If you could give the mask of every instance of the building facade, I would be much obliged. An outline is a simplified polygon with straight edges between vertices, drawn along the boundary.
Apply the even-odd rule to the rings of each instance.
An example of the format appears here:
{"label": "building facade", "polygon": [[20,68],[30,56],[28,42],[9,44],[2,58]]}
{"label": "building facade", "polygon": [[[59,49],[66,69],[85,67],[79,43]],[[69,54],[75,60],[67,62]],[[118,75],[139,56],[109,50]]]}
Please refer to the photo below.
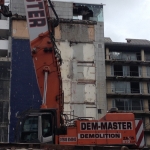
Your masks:
{"label": "building facade", "polygon": [[11,63],[10,56],[10,41],[11,41],[9,29],[9,18],[5,18],[4,16],[0,14],[0,142],[6,142],[8,141],[9,125],[9,109],[10,91],[10,61]]}
{"label": "building facade", "polygon": [[150,130],[150,102],[149,98],[150,94],[150,59],[150,41],[146,40],[128,39],[127,38],[127,43],[121,43],[113,42],[109,39],[107,37],[105,44],[105,48],[106,56],[105,54],[106,64],[106,85],[107,83],[106,91],[108,107],[109,110],[112,107],[117,107],[119,111],[124,112],[132,112],[135,114],[135,118],[138,119],[142,119],[144,123],[144,129],[146,144],[148,146],[150,146],[150,138],[149,134]]}

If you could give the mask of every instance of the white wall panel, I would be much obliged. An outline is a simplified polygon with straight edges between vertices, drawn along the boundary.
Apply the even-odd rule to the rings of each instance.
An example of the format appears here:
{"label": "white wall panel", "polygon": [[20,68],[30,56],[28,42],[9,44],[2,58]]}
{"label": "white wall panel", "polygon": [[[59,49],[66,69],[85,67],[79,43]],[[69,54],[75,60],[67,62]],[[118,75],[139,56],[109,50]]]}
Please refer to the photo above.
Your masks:
{"label": "white wall panel", "polygon": [[61,67],[61,71],[62,79],[65,80],[70,80],[71,73],[71,69],[69,68],[71,68],[71,64],[70,61],[66,60],[63,60],[63,63]]}
{"label": "white wall panel", "polygon": [[[94,53],[94,48],[93,44],[83,44],[79,43],[77,44],[73,44],[71,47],[69,42],[65,41],[66,42],[57,42],[58,47],[61,52],[62,60],[63,58],[63,63],[61,67],[61,72],[63,84],[64,96],[65,105],[64,107],[64,111],[73,111],[76,116],[82,117],[86,117],[88,116],[97,118],[96,117],[96,105],[95,107],[96,99],[96,87],[94,83],[95,81],[95,74]],[[92,109],[86,108],[86,103],[87,104],[91,106],[92,103]],[[93,111],[89,113],[90,110]]]}
{"label": "white wall panel", "polygon": [[67,103],[71,101],[71,82],[69,81],[64,81],[63,79],[63,83],[64,97],[64,102],[68,102]]}
{"label": "white wall panel", "polygon": [[89,67],[83,66],[85,67],[81,66],[78,66],[77,71],[78,75],[78,79],[92,80],[95,80],[95,67]]}
{"label": "white wall panel", "polygon": [[92,44],[84,44],[83,47],[83,60],[86,61],[94,61],[94,54],[95,56],[94,51],[94,45]]}
{"label": "white wall panel", "polygon": [[61,51],[61,55],[64,61],[65,60],[71,60],[72,59],[73,51],[73,47],[70,47],[69,42],[57,42],[57,46],[60,51]]}
{"label": "white wall panel", "polygon": [[94,84],[86,84],[85,87],[85,101],[90,103],[94,103],[96,100],[96,88]]}
{"label": "white wall panel", "polygon": [[88,119],[92,119],[90,120],[95,119],[96,119],[96,109],[97,111],[96,107],[92,106],[88,105],[90,106],[86,106],[86,117],[93,117]]}

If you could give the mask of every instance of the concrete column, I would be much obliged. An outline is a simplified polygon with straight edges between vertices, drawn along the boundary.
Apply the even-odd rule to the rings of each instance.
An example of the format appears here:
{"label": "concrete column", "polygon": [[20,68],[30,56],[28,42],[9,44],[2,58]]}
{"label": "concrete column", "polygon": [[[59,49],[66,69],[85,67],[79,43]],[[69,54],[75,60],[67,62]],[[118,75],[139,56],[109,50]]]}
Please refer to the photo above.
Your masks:
{"label": "concrete column", "polygon": [[141,50],[141,61],[145,61],[144,50]]}
{"label": "concrete column", "polygon": [[148,101],[149,100],[145,99],[143,101],[143,109],[145,112],[149,112],[149,108]]}
{"label": "concrete column", "polygon": [[107,81],[106,88],[106,90],[107,88],[106,93],[112,93],[111,84],[111,82],[109,81]]}
{"label": "concrete column", "polygon": [[106,65],[106,76],[111,76],[111,66],[110,65]]}
{"label": "concrete column", "polygon": [[142,68],[141,66],[142,70],[141,74],[143,78],[146,78],[147,76],[147,70],[146,66],[142,66]]}
{"label": "concrete column", "polygon": [[110,49],[106,48],[106,60],[109,60],[110,59],[109,54],[110,56],[109,51],[109,50]]}
{"label": "concrete column", "polygon": [[[144,127],[146,130],[150,130],[150,121],[149,117],[145,117],[145,122]],[[146,143],[147,143],[147,142],[146,141]]]}
{"label": "concrete column", "polygon": [[96,69],[96,98],[97,110],[97,119],[101,118],[102,117],[106,114],[107,110],[107,106],[106,93],[106,73],[105,68],[106,70],[105,61],[105,57],[104,40],[104,23],[102,22],[98,22],[97,25],[94,26],[95,30],[95,43],[94,41],[95,53]]}
{"label": "concrete column", "polygon": [[113,103],[112,99],[107,99],[107,109],[109,110],[113,107]]}
{"label": "concrete column", "polygon": [[148,94],[147,82],[143,82],[142,85],[143,85],[142,89],[143,87],[142,92],[144,94]]}

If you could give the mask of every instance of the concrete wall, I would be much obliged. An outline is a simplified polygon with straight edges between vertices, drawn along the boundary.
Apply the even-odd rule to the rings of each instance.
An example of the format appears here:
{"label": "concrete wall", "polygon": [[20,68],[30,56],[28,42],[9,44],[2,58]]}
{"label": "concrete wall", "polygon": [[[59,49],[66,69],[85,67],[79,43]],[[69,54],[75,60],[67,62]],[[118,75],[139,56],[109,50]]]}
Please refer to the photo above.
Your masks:
{"label": "concrete wall", "polygon": [[[71,47],[69,42],[57,42],[57,45],[62,55],[63,63],[61,67],[61,71],[63,83],[64,96],[65,104],[65,111],[74,111],[75,116],[83,117],[88,116],[88,110],[90,106],[91,108],[94,112],[90,114],[90,116],[95,118],[96,106],[96,99],[95,92],[96,94],[95,75],[94,54],[94,48],[93,44],[76,44],[72,46]],[[91,62],[92,63],[87,63],[87,61]]]}
{"label": "concrete wall", "polygon": [[103,22],[99,22],[94,28],[95,28],[95,40],[94,44],[95,50],[95,54],[96,70],[96,92],[97,106],[99,110],[99,112],[97,118],[97,119],[103,117],[106,112],[107,108],[106,93],[106,79],[105,62],[105,58],[104,41],[104,24]]}
{"label": "concrete wall", "polygon": [[[55,11],[56,11],[59,18],[68,19],[73,19],[73,3],[71,2],[59,2],[53,1],[52,3],[54,7]],[[50,15],[55,18],[55,16],[52,10],[51,9],[50,7]]]}
{"label": "concrete wall", "polygon": [[25,9],[24,4],[24,0],[10,0],[10,9],[12,12],[12,14],[16,14],[20,15],[25,16]]}
{"label": "concrete wall", "polygon": [[27,22],[22,20],[18,21],[20,20],[13,20],[12,23],[12,35],[14,38],[27,39],[29,38],[28,30],[27,26]]}
{"label": "concrete wall", "polygon": [[[61,69],[62,76],[63,82],[63,86],[65,97],[65,111],[74,111],[76,115],[82,117],[89,116],[88,111],[90,108],[92,113],[90,115],[91,117],[98,118],[104,115],[107,109],[105,89],[106,85],[105,84],[105,67],[104,50],[103,35],[104,37],[103,28],[103,23],[99,23],[97,26],[91,25],[75,24],[71,24],[61,23],[55,30],[55,36],[57,43],[57,45],[61,52],[63,63]],[[28,38],[28,31],[26,27],[26,21],[12,21],[13,33],[13,38]],[[98,110],[100,108],[101,116],[98,116]],[[94,39],[96,42],[93,43]]]}

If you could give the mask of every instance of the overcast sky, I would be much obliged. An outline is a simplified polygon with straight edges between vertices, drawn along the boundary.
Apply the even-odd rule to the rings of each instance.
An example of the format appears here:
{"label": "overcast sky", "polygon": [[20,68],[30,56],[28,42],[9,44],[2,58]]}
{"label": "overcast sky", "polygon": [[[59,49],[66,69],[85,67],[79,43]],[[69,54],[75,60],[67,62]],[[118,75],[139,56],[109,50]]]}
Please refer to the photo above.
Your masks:
{"label": "overcast sky", "polygon": [[[105,37],[109,37],[115,42],[125,42],[125,39],[128,38],[145,39],[150,40],[150,31],[149,33],[150,27],[150,0],[91,0],[73,0],[73,2],[87,3],[106,4],[104,7],[104,24],[105,32],[104,30],[105,36]],[[69,2],[71,0],[56,0],[59,1],[65,1]],[[53,1],[55,0],[51,0]]]}

